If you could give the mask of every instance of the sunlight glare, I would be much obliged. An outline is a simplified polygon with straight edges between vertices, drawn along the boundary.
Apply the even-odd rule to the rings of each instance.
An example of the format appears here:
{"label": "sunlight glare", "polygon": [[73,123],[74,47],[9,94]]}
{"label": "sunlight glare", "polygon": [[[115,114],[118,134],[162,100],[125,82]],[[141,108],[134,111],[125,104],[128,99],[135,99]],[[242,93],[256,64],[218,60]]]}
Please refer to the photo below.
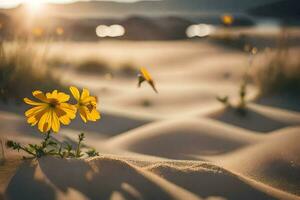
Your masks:
{"label": "sunlight glare", "polygon": [[40,0],[23,0],[23,2],[30,11],[34,12],[39,11],[42,7],[42,1]]}

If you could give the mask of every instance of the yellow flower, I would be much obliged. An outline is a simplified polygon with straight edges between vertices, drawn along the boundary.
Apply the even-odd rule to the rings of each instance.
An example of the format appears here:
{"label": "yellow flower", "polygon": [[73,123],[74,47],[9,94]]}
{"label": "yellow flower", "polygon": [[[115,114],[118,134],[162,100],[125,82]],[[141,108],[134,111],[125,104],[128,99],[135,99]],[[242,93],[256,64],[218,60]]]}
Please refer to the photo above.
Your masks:
{"label": "yellow flower", "polygon": [[72,94],[77,101],[77,102],[76,106],[79,111],[80,116],[85,123],[88,121],[96,121],[101,118],[100,114],[97,110],[97,98],[93,96],[90,96],[89,92],[87,89],[83,89],[82,93],[80,94],[79,90],[75,87],[71,86],[73,87],[70,87],[70,90]]}
{"label": "yellow flower", "polygon": [[140,71],[138,75],[139,80],[138,85],[138,87],[140,87],[142,83],[142,82],[147,81],[148,83],[157,94],[158,92],[156,88],[153,80],[150,74],[146,69],[147,68],[143,68],[143,66],[140,70]]}
{"label": "yellow flower", "polygon": [[71,119],[74,119],[76,115],[76,107],[66,102],[69,100],[70,96],[62,92],[57,92],[59,91],[55,90],[51,93],[47,93],[46,95],[40,91],[33,91],[33,96],[42,102],[33,101],[27,98],[24,98],[24,102],[30,105],[35,106],[24,113],[27,118],[27,122],[32,125],[30,126],[38,125],[38,129],[42,132],[48,132],[51,128],[54,132],[58,132],[60,128],[60,123],[67,125],[70,123]]}

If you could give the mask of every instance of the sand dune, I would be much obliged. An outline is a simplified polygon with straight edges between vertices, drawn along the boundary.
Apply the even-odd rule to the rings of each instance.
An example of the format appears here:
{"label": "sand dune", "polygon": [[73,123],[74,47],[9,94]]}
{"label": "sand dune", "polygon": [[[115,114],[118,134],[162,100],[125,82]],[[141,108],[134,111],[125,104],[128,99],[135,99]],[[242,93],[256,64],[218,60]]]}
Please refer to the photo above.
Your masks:
{"label": "sand dune", "polygon": [[116,148],[120,148],[129,150],[135,152],[170,158],[183,159],[191,158],[192,155],[215,155],[234,150],[253,143],[261,141],[262,136],[253,134],[249,131],[243,131],[237,128],[219,123],[215,121],[207,119],[190,119],[184,120],[180,120],[152,123],[120,135],[114,137],[107,141],[107,146],[112,146]]}
{"label": "sand dune", "polygon": [[[133,166],[125,161],[117,160],[106,158],[93,160],[89,162],[81,160],[67,160],[47,158],[40,160],[31,167],[29,163],[25,163],[18,170],[8,186],[6,193],[8,199],[18,199],[22,198],[29,199],[32,195],[41,199],[54,199],[57,194],[62,198],[71,199],[68,195],[70,187],[82,196],[89,199],[114,199],[114,196],[117,194],[125,199],[164,199],[199,199],[197,196],[155,175]],[[18,183],[25,181],[25,179],[27,183],[25,187]],[[56,170],[58,169],[69,169],[67,170]],[[177,191],[175,194],[170,191]],[[71,178],[65,179],[66,176]]]}
{"label": "sand dune", "polygon": [[[104,112],[102,116],[102,120],[97,123],[86,123],[88,124],[83,123],[81,119],[77,118],[69,127],[69,128],[80,131],[91,132],[96,132],[101,135],[108,137],[110,137],[127,131],[132,129],[143,125],[149,122],[148,120],[138,119],[137,119],[133,117],[116,115],[105,112]],[[111,124],[115,124],[112,127]]]}
{"label": "sand dune", "polygon": [[213,114],[211,118],[240,127],[247,129],[248,129],[259,132],[268,132],[282,128],[286,127],[290,124],[288,123],[284,123],[284,122],[272,119],[262,113],[256,112],[250,109],[248,109],[245,111],[239,111],[235,109],[230,108],[226,108],[226,110],[225,111],[218,114]]}
{"label": "sand dune", "polygon": [[267,193],[264,189],[252,184],[249,184],[249,180],[247,178],[243,178],[223,169],[210,164],[202,164],[194,164],[193,166],[177,167],[172,166],[168,165],[153,165],[147,169],[156,173],[170,181],[199,195],[207,198],[211,196],[218,197],[222,199],[275,199],[280,198],[289,199],[293,199],[293,195],[289,195],[288,193],[284,193],[277,194],[273,196]]}
{"label": "sand dune", "polygon": [[[87,138],[83,143],[89,147],[94,147],[100,152],[100,156],[92,159],[62,159],[47,157],[30,161],[23,161],[19,159],[20,154],[5,149],[7,160],[5,164],[0,166],[0,199],[14,200],[23,199],[51,199],[84,200],[89,199],[118,200],[239,200],[243,199],[256,200],[271,200],[275,199],[292,200],[300,199],[299,182],[300,173],[299,144],[300,116],[297,103],[290,104],[280,101],[276,97],[257,99],[257,89],[253,84],[248,87],[246,112],[242,113],[232,108],[226,108],[216,100],[216,95],[229,95],[231,100],[236,104],[241,80],[249,58],[244,53],[218,46],[205,41],[165,42],[126,42],[108,41],[95,44],[85,43],[56,43],[49,51],[52,56],[61,55],[68,49],[67,59],[73,58],[77,61],[93,56],[101,60],[100,55],[112,61],[112,66],[130,59],[135,65],[148,67],[155,80],[160,94],[155,94],[147,84],[137,89],[136,77],[115,77],[109,80],[97,75],[79,74],[72,66],[67,69],[62,68],[56,71],[66,84],[89,88],[91,92],[99,97],[102,118],[99,122],[85,124],[79,119],[74,120],[70,126],[62,128],[61,132],[53,137],[60,141],[68,141],[75,145],[78,133],[84,131]],[[23,116],[24,107],[13,107],[0,112],[0,139],[12,139],[26,143],[38,143],[42,135],[28,125]]]}
{"label": "sand dune", "polygon": [[[269,191],[264,191],[264,187],[260,188],[251,183],[245,178],[241,178],[221,168],[211,164],[199,162],[192,165],[187,162],[181,162],[179,166],[173,164],[163,163],[149,164],[143,167],[134,166],[125,160],[102,157],[87,161],[81,160],[66,160],[51,158],[45,158],[41,159],[37,162],[27,162],[22,164],[12,178],[6,190],[5,194],[7,199],[18,199],[22,198],[29,199],[33,196],[39,199],[53,199],[57,197],[63,199],[109,199],[113,200],[120,199],[173,199],[182,200],[187,199],[196,200],[205,199],[209,200],[240,199],[276,199],[280,198],[285,199],[293,199],[293,196],[283,192],[273,194],[269,194]],[[19,184],[26,181],[26,185]]]}
{"label": "sand dune", "polygon": [[300,161],[298,153],[300,149],[298,141],[300,137],[299,133],[300,127],[293,128],[288,128],[274,132],[269,135],[261,142],[251,146],[246,147],[235,152],[229,153],[221,156],[211,157],[211,159],[227,168],[260,180],[278,188],[281,188],[295,194],[299,195],[300,193],[299,187],[300,167]]}

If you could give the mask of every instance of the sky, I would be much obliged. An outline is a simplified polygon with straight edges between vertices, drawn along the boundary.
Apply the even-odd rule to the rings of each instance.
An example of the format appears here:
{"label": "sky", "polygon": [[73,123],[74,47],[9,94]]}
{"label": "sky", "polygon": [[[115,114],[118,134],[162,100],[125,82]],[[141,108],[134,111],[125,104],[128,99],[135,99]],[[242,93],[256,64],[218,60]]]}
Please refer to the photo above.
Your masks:
{"label": "sky", "polygon": [[[26,3],[32,3],[36,4],[41,2],[50,3],[71,3],[79,0],[0,0],[0,8],[10,8],[15,7],[20,4],[25,2]],[[139,0],[112,0],[110,1],[125,2],[132,2],[141,1]],[[80,0],[83,1],[93,1],[91,0]]]}

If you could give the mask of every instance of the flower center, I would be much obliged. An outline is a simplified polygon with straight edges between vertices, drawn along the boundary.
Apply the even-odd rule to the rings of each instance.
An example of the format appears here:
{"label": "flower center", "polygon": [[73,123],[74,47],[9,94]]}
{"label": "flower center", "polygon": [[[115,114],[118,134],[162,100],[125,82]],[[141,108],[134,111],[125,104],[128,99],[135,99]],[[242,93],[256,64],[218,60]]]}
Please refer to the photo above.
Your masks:
{"label": "flower center", "polygon": [[56,99],[50,99],[49,104],[50,107],[53,108],[55,108],[58,104],[59,106],[59,101]]}
{"label": "flower center", "polygon": [[92,103],[91,104],[90,102],[87,106],[88,109],[91,113],[92,111],[95,107]]}

